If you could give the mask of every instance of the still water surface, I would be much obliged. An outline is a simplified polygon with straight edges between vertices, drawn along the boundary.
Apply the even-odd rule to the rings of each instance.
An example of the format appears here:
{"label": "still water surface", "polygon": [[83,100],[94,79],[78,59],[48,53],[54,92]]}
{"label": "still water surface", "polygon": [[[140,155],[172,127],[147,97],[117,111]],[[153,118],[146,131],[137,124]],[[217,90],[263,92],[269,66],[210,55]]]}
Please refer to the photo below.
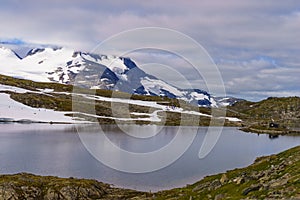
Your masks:
{"label": "still water surface", "polygon": [[[199,128],[196,136],[190,148],[175,162],[171,165],[160,170],[153,172],[138,174],[121,172],[110,168],[104,165],[93,157],[85,148],[80,139],[73,125],[24,124],[0,124],[0,174],[6,174],[22,172],[27,172],[42,175],[53,175],[63,177],[67,177],[90,178],[122,187],[148,191],[154,191],[182,186],[195,182],[208,175],[223,172],[227,170],[246,166],[252,163],[258,156],[274,154],[295,146],[300,145],[300,137],[286,136],[281,136],[272,140],[266,135],[262,134],[260,135],[242,132],[233,127],[225,127],[216,145],[210,153],[203,159],[198,158],[199,149],[205,136],[207,128],[203,127]],[[112,142],[124,149],[135,152],[146,152],[153,151],[162,147],[169,143],[176,133],[177,127],[134,126],[129,127],[145,137],[139,138],[128,136],[115,126],[104,126],[105,131]],[[152,137],[147,138],[149,131],[158,128],[160,133]],[[88,132],[90,139],[98,133]]]}

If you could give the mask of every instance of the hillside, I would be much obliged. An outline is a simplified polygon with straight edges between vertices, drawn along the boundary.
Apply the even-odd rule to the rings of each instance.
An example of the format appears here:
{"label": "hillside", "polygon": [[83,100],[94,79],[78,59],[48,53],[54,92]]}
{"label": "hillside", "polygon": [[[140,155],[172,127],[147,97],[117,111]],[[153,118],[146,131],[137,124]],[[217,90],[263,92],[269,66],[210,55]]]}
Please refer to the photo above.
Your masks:
{"label": "hillside", "polygon": [[[231,115],[239,118],[243,120],[244,130],[259,132],[259,130],[265,130],[261,132],[273,133],[286,133],[295,132],[299,131],[300,125],[300,97],[281,97],[283,98],[275,97],[271,97],[266,99],[259,102],[240,101],[231,106],[228,107],[228,110]],[[279,127],[270,127],[270,123],[277,124],[275,125]]]}
{"label": "hillside", "polygon": [[184,187],[155,193],[139,192],[131,190],[115,188],[103,183],[93,180],[89,180],[69,178],[62,178],[46,176],[44,177],[24,173],[12,175],[0,175],[0,199],[44,199],[48,200],[61,199],[140,199],[146,200],[155,199],[159,200],[168,199],[188,200],[195,199],[289,199],[300,199],[300,182],[299,178],[300,170],[300,145],[277,155],[273,155],[259,158],[251,165],[245,168],[230,170],[225,173],[206,177],[202,180],[194,184]]}
{"label": "hillside", "polygon": [[184,188],[175,189],[168,191],[159,192],[156,196],[156,199],[170,199],[174,198],[179,199],[290,199],[294,198],[296,199],[300,198],[300,184],[299,177],[300,171],[299,167],[300,163],[300,146],[297,147],[276,155],[269,156],[258,158],[256,160],[253,164],[248,167],[240,169],[231,170],[225,173],[206,177],[202,180],[192,185],[190,185]]}
{"label": "hillside", "polygon": [[[211,109],[192,105],[183,100],[165,97],[137,95],[132,95],[127,93],[100,89],[85,89],[66,84],[37,82],[0,75],[0,93],[4,94],[8,94],[11,100],[36,109],[33,113],[40,113],[40,109],[47,109],[53,111],[60,111],[62,120],[58,121],[48,120],[45,119],[46,122],[66,122],[70,123],[85,122],[99,122],[103,124],[111,124],[117,121],[120,123],[127,123],[131,120],[139,124],[146,124],[185,125],[209,125],[211,117]],[[244,131],[278,133],[283,134],[298,131],[300,122],[300,97],[294,97],[278,98],[272,97],[259,102],[251,102],[243,100],[239,100],[231,106],[225,108],[221,107],[215,110],[221,109],[226,109],[227,116],[225,125],[232,126],[244,126]],[[3,110],[0,114],[0,118],[10,118],[6,115],[5,108],[5,100],[9,97],[2,97]],[[268,126],[272,121],[280,126],[275,129]],[[91,100],[95,105],[95,110],[90,106]],[[118,111],[112,110],[112,105],[118,107]],[[65,116],[71,116],[66,121]],[[241,124],[238,119],[242,120]]]}
{"label": "hillside", "polygon": [[[8,76],[0,75],[0,98],[4,99],[1,103],[0,112],[1,121],[33,122],[70,123],[85,123],[98,122],[102,124],[125,123],[129,123],[133,121],[138,124],[178,125],[209,125],[211,117],[211,110],[207,108],[198,107],[181,100],[164,97],[153,96],[133,95],[128,94],[128,93],[97,89],[87,89],[76,87],[71,85],[55,83],[44,83],[21,79],[12,78]],[[239,121],[237,118],[226,117],[226,125],[232,125]]]}

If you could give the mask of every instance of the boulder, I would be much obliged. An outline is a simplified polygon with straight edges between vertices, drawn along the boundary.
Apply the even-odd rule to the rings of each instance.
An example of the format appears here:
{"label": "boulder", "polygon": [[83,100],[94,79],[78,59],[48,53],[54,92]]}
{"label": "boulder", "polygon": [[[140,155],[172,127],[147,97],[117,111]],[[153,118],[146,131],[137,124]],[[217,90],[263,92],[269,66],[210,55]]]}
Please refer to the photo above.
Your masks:
{"label": "boulder", "polygon": [[251,186],[243,190],[243,195],[246,195],[253,191],[258,191],[260,189],[261,185],[257,184],[253,185],[251,185]]}
{"label": "boulder", "polygon": [[220,180],[221,184],[227,183],[229,179],[228,178],[226,174],[223,174]]}

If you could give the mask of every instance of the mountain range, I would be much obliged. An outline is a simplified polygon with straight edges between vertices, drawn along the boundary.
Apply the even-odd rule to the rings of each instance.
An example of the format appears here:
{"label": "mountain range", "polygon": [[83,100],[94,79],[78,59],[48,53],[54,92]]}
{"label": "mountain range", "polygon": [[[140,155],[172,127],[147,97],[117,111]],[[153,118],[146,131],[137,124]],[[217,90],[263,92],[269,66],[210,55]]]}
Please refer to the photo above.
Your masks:
{"label": "mountain range", "polygon": [[178,88],[143,71],[132,59],[124,57],[118,57],[110,55],[101,55],[72,50],[67,48],[36,48],[32,49],[23,57],[19,56],[15,51],[5,47],[0,47],[0,74],[18,78],[30,80],[38,82],[52,82],[75,85],[85,88],[96,89],[102,89],[120,91],[132,94],[156,96],[175,98],[180,99],[195,105],[207,107],[214,107],[231,105],[239,100],[235,98],[214,97],[204,90],[198,89],[184,89]]}

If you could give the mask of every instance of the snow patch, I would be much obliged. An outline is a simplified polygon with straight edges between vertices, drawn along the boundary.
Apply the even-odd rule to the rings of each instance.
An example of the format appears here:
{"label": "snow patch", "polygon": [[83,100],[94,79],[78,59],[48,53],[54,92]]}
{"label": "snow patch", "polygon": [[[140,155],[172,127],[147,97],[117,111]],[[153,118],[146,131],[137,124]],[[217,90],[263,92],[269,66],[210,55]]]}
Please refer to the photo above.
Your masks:
{"label": "snow patch", "polygon": [[6,85],[4,85],[0,84],[0,91],[9,91],[17,93],[21,93],[32,92],[31,90],[27,90],[22,88]]}
{"label": "snow patch", "polygon": [[150,77],[146,77],[141,80],[141,83],[145,89],[149,94],[152,93],[157,95],[160,96],[160,90],[164,90],[168,91],[173,94],[177,96],[178,97],[182,97],[183,95],[183,93],[181,91],[174,87],[161,80],[153,79],[148,78]]}
{"label": "snow patch", "polygon": [[95,58],[87,54],[83,54],[82,56],[87,60],[100,64],[105,66],[117,75],[118,78],[125,81],[129,81],[128,80],[126,73],[129,69],[124,63],[124,61],[122,58],[114,56],[101,56],[100,59]]}
{"label": "snow patch", "polygon": [[227,121],[237,122],[241,122],[242,120],[237,118],[231,117],[226,117],[225,119],[229,120]]}
{"label": "snow patch", "polygon": [[48,109],[37,108],[33,108],[25,105],[21,103],[15,101],[10,98],[9,94],[0,93],[0,118],[10,118],[14,120],[15,121],[22,121],[43,122],[47,122],[74,123],[79,123],[81,122],[70,117],[64,115],[68,113],[66,112],[60,112]]}

